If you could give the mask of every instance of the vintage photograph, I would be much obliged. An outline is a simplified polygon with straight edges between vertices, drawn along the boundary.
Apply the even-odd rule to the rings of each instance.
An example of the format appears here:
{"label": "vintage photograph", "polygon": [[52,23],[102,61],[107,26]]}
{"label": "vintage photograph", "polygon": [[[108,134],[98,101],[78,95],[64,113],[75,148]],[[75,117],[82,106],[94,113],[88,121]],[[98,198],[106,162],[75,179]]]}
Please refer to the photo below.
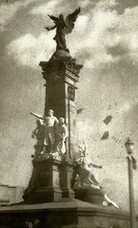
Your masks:
{"label": "vintage photograph", "polygon": [[138,156],[138,0],[0,0],[0,7],[0,129],[0,159],[1,163],[0,172],[0,228],[138,228],[138,170],[137,166]]}

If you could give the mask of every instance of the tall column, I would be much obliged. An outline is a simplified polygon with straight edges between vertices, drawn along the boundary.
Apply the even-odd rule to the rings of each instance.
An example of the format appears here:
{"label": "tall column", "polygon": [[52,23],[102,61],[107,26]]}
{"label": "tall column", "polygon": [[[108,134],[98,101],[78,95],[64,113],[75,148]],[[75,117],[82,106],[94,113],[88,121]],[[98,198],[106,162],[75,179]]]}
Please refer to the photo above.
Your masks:
{"label": "tall column", "polygon": [[74,152],[75,152],[76,138],[75,132],[76,128],[76,116],[77,114],[75,102],[75,94],[76,88],[77,90],[76,84],[79,80],[79,74],[80,70],[82,67],[82,65],[76,64],[76,61],[70,57],[66,58],[64,56],[60,56],[60,57],[52,59],[48,62],[40,62],[40,66],[42,67],[42,71],[43,77],[46,81],[46,88],[45,115],[46,113],[49,108],[54,110],[55,114],[55,116],[60,117],[64,117],[68,130],[68,136],[66,144],[67,154],[68,158],[71,159]]}

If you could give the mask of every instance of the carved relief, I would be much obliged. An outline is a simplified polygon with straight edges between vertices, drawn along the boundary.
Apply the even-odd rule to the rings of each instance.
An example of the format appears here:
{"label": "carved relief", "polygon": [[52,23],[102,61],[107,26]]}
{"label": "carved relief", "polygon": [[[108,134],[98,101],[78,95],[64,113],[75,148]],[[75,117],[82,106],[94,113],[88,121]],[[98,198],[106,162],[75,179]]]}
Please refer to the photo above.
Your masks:
{"label": "carved relief", "polygon": [[72,86],[68,86],[68,96],[69,100],[74,101],[75,99],[75,88]]}

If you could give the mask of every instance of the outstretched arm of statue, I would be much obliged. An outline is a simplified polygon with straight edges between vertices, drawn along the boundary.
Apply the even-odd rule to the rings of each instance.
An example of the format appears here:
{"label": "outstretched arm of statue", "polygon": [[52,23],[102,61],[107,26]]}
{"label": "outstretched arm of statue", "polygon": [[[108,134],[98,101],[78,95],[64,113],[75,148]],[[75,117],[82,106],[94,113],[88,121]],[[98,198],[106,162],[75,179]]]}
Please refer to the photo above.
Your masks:
{"label": "outstretched arm of statue", "polygon": [[46,27],[44,28],[48,31],[52,30],[56,28],[56,25],[55,25],[51,27]]}
{"label": "outstretched arm of statue", "polygon": [[31,115],[32,115],[38,118],[39,119],[45,120],[43,119],[45,118],[41,115],[31,112],[30,111]]}
{"label": "outstretched arm of statue", "polygon": [[92,163],[89,164],[95,168],[100,168],[101,170],[102,166],[101,165],[97,165]]}

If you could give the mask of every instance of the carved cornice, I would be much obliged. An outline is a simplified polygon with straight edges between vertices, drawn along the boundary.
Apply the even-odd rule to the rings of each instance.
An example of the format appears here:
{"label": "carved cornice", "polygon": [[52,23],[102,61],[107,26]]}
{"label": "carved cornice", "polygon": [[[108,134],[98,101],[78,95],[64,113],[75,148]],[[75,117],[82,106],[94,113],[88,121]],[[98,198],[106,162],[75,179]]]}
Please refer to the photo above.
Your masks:
{"label": "carved cornice", "polygon": [[51,60],[48,62],[40,62],[40,64],[38,64],[42,67],[42,71],[43,77],[48,83],[54,81],[52,82],[59,80],[64,80],[65,75],[69,77],[75,81],[76,82],[78,82],[79,78],[79,74],[80,70],[82,67],[82,65],[78,64],[76,64],[76,60],[71,58],[67,58],[69,59],[57,59]]}

